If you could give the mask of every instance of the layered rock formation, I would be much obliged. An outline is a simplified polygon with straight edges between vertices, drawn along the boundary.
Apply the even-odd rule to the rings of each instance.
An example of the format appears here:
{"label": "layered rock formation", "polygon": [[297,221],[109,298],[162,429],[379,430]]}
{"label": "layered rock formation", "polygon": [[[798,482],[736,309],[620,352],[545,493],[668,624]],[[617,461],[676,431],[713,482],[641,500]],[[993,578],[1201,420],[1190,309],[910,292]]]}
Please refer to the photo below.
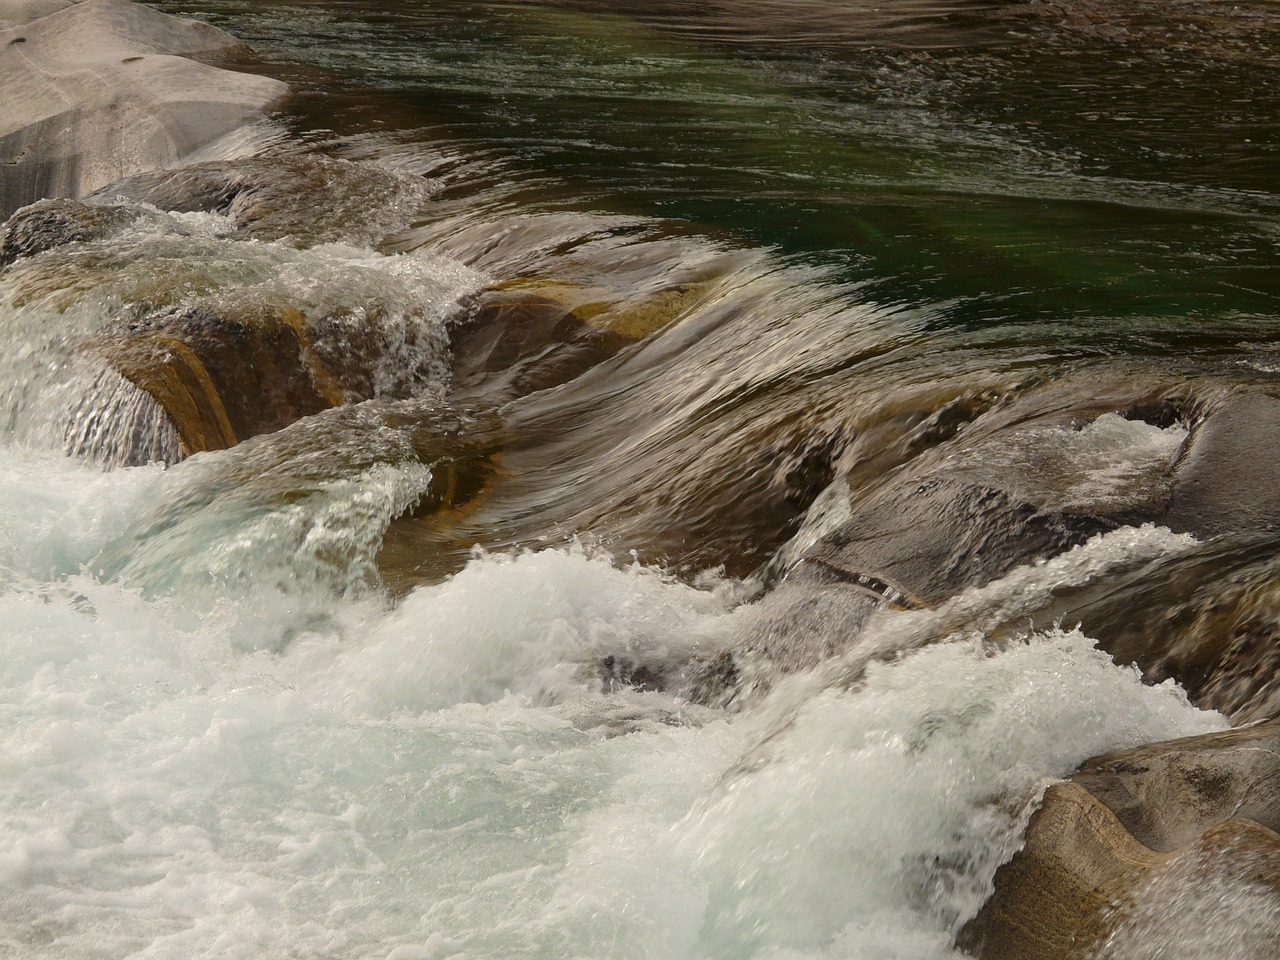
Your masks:
{"label": "layered rock formation", "polygon": [[228,71],[190,59],[233,49],[238,43],[232,36],[210,25],[171,17],[127,0],[3,0],[0,4],[0,90],[4,91],[5,108],[0,115],[0,216],[43,197],[79,197],[123,177],[176,164],[185,157],[260,116],[288,90],[279,80]]}

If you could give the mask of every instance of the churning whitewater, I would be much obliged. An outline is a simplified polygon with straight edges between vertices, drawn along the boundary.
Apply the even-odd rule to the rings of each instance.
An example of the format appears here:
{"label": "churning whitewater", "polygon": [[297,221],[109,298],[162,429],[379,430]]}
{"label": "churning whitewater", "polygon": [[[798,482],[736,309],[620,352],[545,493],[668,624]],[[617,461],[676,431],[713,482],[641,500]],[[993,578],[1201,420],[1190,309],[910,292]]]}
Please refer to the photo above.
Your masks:
{"label": "churning whitewater", "polygon": [[1277,310],[1280,19],[1257,2],[734,2],[98,0],[0,0],[0,89],[21,89],[0,122],[0,956],[44,960],[1261,960],[1280,933],[1280,825],[1273,800],[1280,762],[1280,502]]}
{"label": "churning whitewater", "polygon": [[[830,669],[788,678],[760,705],[731,715],[654,692],[602,691],[588,665],[607,654],[677,659],[731,645],[751,607],[737,606],[743,587],[722,580],[695,590],[646,567],[578,549],[476,557],[450,581],[418,588],[396,605],[362,584],[383,528],[428,477],[387,467],[268,511],[192,502],[186,490],[241,450],[113,472],[8,445],[0,469],[0,604],[8,638],[0,679],[3,726],[4,885],[3,942],[17,955],[179,957],[866,957],[951,957],[953,931],[982,904],[996,866],[1013,851],[1038,792],[1089,754],[1224,727],[1221,717],[1193,709],[1175,685],[1143,686],[1135,669],[1117,667],[1078,632],[1050,631],[991,640],[973,631],[869,666],[854,684],[830,685]],[[1180,550],[1184,541],[1152,529],[1119,546],[1102,539],[1080,549],[1098,566],[1130,553]],[[101,565],[127,541],[138,557],[160,548],[182,577],[161,582],[143,561],[107,577]],[[934,614],[882,613],[870,633],[925,629],[908,621]],[[167,529],[152,525],[155,504],[185,504]],[[1035,587],[1034,569],[1018,572],[1017,593]]]}

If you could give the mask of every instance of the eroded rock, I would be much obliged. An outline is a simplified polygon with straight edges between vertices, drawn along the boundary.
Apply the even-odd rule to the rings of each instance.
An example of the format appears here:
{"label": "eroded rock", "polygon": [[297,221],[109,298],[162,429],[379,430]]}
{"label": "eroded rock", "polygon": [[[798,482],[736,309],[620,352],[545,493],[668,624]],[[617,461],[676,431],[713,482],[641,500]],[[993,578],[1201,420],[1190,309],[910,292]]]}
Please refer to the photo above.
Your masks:
{"label": "eroded rock", "polygon": [[[1135,924],[1154,918],[1175,929],[1186,917],[1159,910],[1161,903],[1177,903],[1176,889],[1215,889],[1228,901],[1236,891],[1262,897],[1274,915],[1280,908],[1280,775],[1280,720],[1257,726],[1160,743],[1088,760],[1069,781],[1052,786],[1029,824],[1023,849],[996,874],[994,895],[958,936],[960,946],[983,960],[1070,960],[1109,955],[1108,942],[1122,933],[1132,939]],[[1273,958],[1275,942],[1265,939],[1233,948],[1232,960]],[[1188,927],[1181,936],[1192,940],[1200,931]]]}

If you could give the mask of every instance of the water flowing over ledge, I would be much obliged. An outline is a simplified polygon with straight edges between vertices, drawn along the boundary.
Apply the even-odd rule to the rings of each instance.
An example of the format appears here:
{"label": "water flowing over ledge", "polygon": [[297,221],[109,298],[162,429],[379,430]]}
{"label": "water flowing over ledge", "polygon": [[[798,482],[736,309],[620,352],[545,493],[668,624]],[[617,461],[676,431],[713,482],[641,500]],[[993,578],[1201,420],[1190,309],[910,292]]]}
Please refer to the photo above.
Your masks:
{"label": "water flowing over ledge", "polygon": [[[1275,199],[1266,176],[1273,16],[1255,5],[1179,4],[1158,44],[1140,10],[1101,4],[915,4],[852,18],[846,5],[490,3],[160,3],[153,7],[206,17],[260,46],[252,57],[221,30],[119,0],[3,3],[5,72],[62,62],[13,113],[3,197],[16,212],[0,229],[0,764],[0,944],[17,956],[280,957],[1023,957],[1270,956],[1280,855],[1274,819],[1276,566]],[[1202,85],[1223,91],[1237,118],[1206,131]],[[52,98],[79,99],[56,132],[40,112]],[[121,95],[151,119],[125,126],[111,105]]]}

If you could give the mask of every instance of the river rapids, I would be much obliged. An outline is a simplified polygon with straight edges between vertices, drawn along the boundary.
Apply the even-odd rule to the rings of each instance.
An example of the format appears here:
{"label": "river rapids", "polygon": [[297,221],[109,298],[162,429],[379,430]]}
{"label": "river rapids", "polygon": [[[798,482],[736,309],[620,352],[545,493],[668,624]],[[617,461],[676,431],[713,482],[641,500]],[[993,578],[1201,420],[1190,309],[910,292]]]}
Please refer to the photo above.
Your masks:
{"label": "river rapids", "polygon": [[[0,307],[0,953],[20,959],[441,960],[448,958],[943,960],[985,902],[1047,787],[1095,755],[1275,716],[1272,681],[1214,686],[1171,654],[1124,656],[1156,596],[1182,612],[1158,634],[1169,649],[1235,615],[1274,638],[1276,535],[1254,523],[1211,532],[1140,513],[1167,494],[1204,417],[1243,394],[1278,394],[1280,19],[1271,5],[1070,3],[441,2],[176,0],[151,6],[216,23],[251,45],[219,63],[287,80],[293,92],[274,114],[167,169],[126,178],[86,198],[106,218],[88,233],[3,266]],[[937,479],[991,485],[1103,524],[1061,550],[940,583],[871,578],[813,590],[799,573],[868,504]],[[1274,935],[1276,904],[1247,889],[1153,891],[1109,945],[1109,959],[1236,957],[1233,935]],[[552,318],[516,344],[482,325],[487,314]],[[1062,598],[1088,596],[1113,646],[1076,624]],[[1204,914],[1202,939],[1159,937],[1189,902]],[[982,568],[995,534],[951,552],[952,570]],[[235,320],[228,348],[211,323]]]}

